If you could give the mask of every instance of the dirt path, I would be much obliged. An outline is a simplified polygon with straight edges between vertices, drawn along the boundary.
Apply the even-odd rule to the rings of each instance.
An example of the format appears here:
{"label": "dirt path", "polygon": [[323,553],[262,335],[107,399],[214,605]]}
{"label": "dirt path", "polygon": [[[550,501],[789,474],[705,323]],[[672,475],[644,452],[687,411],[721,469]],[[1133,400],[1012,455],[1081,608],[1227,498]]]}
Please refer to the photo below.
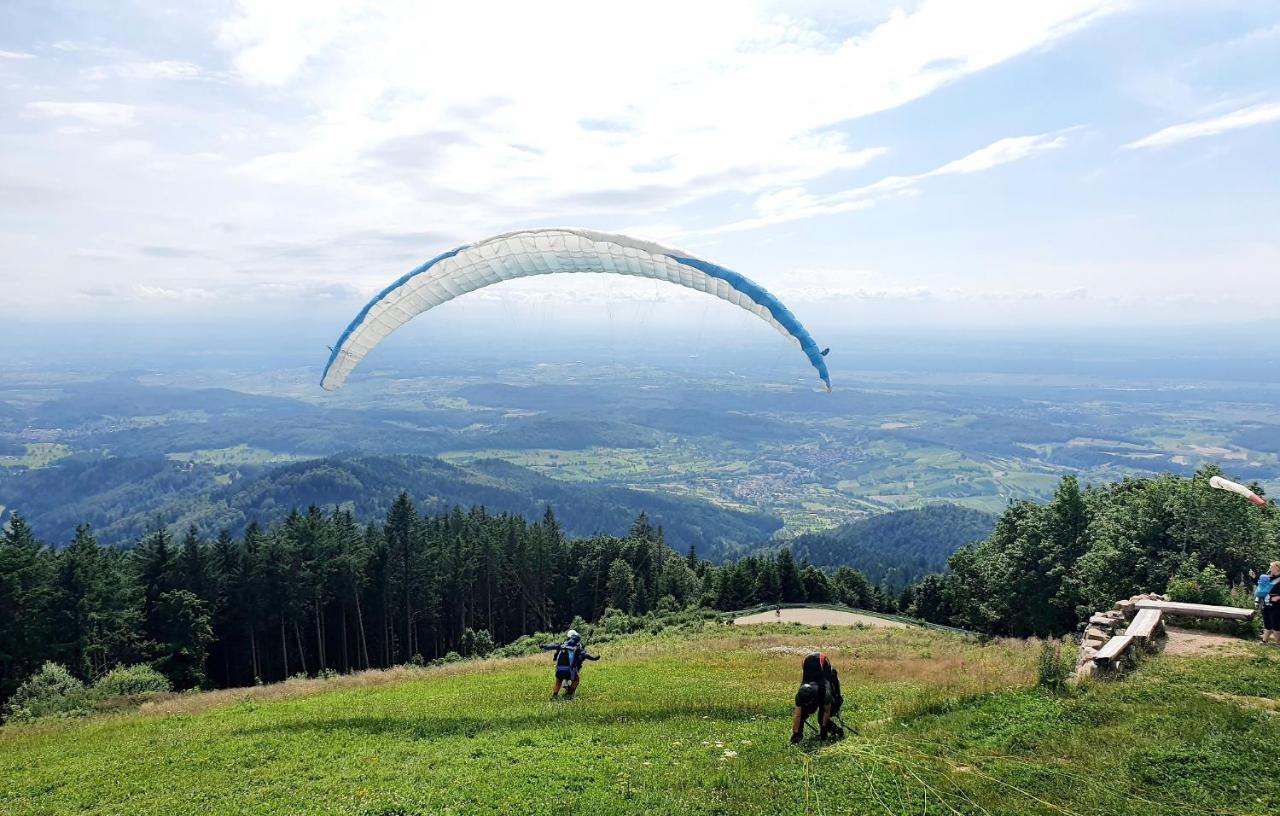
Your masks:
{"label": "dirt path", "polygon": [[1239,651],[1243,651],[1243,647],[1246,642],[1240,638],[1219,634],[1168,626],[1166,628],[1168,639],[1163,651],[1165,655],[1180,656],[1205,656]]}
{"label": "dirt path", "polygon": [[877,627],[900,628],[908,628],[908,624],[873,616],[842,611],[817,608],[788,608],[780,610],[780,616],[771,610],[741,617],[734,620],[734,625],[747,625],[780,622],[795,622],[808,625],[819,626],[823,625],[848,626],[863,625]]}

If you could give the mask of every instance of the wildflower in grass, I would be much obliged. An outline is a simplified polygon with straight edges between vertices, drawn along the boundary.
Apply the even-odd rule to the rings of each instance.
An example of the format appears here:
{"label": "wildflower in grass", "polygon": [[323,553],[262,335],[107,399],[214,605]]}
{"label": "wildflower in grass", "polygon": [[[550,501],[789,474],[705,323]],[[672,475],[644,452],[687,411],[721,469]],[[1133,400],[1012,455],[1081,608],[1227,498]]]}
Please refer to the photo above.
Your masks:
{"label": "wildflower in grass", "polygon": [[723,753],[723,757],[726,759],[732,759],[737,757],[738,753],[735,751],[726,749]]}

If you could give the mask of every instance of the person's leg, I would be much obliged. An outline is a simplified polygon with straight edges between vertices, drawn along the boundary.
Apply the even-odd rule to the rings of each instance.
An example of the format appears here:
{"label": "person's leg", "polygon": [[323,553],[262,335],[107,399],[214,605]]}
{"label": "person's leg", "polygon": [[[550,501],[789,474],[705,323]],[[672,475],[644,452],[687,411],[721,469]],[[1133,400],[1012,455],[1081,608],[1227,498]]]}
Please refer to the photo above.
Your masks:
{"label": "person's leg", "polygon": [[831,726],[830,722],[831,714],[831,703],[826,703],[821,707],[820,725],[821,723],[820,734],[825,737],[830,730]]}
{"label": "person's leg", "polygon": [[573,697],[581,679],[575,675],[571,681],[566,693],[566,697],[570,698]]}
{"label": "person's leg", "polygon": [[557,678],[554,685],[553,694],[551,695],[553,699],[559,696],[563,681],[559,678]]}

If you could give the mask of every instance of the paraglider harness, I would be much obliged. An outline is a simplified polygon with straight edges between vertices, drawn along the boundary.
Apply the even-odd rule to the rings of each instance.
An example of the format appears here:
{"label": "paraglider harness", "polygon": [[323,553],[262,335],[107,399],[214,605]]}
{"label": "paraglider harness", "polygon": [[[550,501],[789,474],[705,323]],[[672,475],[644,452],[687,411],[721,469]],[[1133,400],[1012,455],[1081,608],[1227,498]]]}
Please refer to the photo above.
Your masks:
{"label": "paraglider harness", "polygon": [[556,680],[571,681],[576,679],[584,662],[589,659],[593,660],[599,659],[588,654],[581,640],[572,638],[558,644],[549,644],[541,647],[545,650],[554,650],[553,658],[556,668]]}
{"label": "paraglider harness", "polygon": [[553,658],[556,668],[556,678],[560,680],[572,680],[576,677],[584,659],[578,653],[584,651],[580,641],[567,641],[556,646]]}
{"label": "paraglider harness", "polygon": [[[844,699],[841,693],[837,671],[824,654],[814,653],[807,656],[802,663],[802,683],[796,695],[795,704],[801,708],[805,727],[821,738],[830,736],[837,740],[843,737],[847,729],[841,715]],[[830,700],[831,710],[827,729],[821,729],[822,708]],[[810,723],[809,716],[817,713],[818,726]]]}

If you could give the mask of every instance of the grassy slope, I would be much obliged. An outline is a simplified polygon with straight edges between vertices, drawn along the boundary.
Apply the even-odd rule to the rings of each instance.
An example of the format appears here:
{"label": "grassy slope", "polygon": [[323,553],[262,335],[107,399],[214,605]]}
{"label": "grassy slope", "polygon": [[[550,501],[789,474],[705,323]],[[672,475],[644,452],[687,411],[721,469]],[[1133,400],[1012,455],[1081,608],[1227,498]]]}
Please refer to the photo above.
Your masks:
{"label": "grassy slope", "polygon": [[[1238,658],[1153,658],[1126,681],[1092,686],[1063,699],[1033,689],[1035,650],[1019,643],[978,644],[949,635],[913,630],[804,630],[797,627],[762,627],[755,631],[633,641],[603,647],[605,659],[587,667],[579,701],[547,703],[550,667],[545,657],[302,683],[178,698],[139,714],[4,729],[0,734],[0,812],[7,814],[104,813],[175,814],[682,813],[1254,813],[1274,811],[1280,801],[1267,775],[1280,733],[1274,714],[1232,698],[1213,699],[1202,692],[1273,697],[1280,693],[1280,660],[1260,651]],[[781,645],[825,648],[842,670],[849,720],[863,733],[836,745],[787,746],[789,702],[798,676],[796,654],[763,651]]]}

